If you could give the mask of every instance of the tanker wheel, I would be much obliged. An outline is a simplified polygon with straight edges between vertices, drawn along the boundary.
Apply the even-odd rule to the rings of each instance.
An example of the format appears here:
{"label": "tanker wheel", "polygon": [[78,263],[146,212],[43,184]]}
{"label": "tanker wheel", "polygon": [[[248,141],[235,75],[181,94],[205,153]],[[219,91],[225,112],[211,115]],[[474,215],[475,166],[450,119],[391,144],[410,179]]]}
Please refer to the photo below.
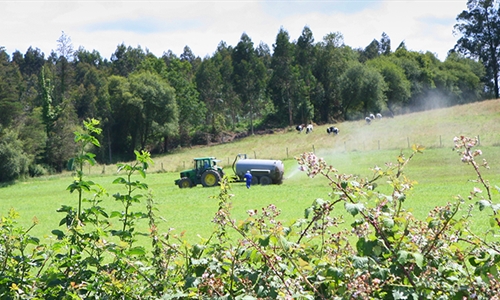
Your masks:
{"label": "tanker wheel", "polygon": [[191,188],[193,186],[192,182],[189,178],[185,177],[184,177],[180,179],[178,183],[179,188]]}
{"label": "tanker wheel", "polygon": [[254,175],[252,176],[251,185],[258,185],[259,183],[259,178],[256,176]]}
{"label": "tanker wheel", "polygon": [[212,187],[218,184],[221,179],[219,173],[213,170],[208,170],[203,173],[201,178],[201,182],[204,187]]}
{"label": "tanker wheel", "polygon": [[270,177],[266,176],[262,176],[260,179],[260,184],[263,185],[268,185],[272,183],[272,181]]}

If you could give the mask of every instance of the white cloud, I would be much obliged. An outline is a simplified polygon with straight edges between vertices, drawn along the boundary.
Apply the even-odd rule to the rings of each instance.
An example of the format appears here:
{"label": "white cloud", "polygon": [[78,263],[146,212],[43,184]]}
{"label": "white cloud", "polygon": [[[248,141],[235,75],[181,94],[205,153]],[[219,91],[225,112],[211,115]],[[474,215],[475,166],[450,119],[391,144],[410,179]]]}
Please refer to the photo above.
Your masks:
{"label": "white cloud", "polygon": [[220,41],[224,41],[229,45],[236,46],[243,32],[247,33],[256,46],[262,41],[271,47],[281,26],[288,31],[292,40],[298,39],[305,25],[310,27],[317,42],[330,32],[342,32],[346,44],[354,48],[364,48],[374,39],[379,39],[384,31],[391,39],[393,51],[404,40],[408,49],[416,51],[430,51],[436,53],[440,59],[444,59],[448,50],[453,47],[457,39],[452,34],[456,16],[466,7],[466,1],[368,1],[214,1],[179,1],[159,0],[155,1],[36,1],[3,2],[0,16],[2,23],[0,34],[0,46],[4,46],[9,54],[18,49],[22,54],[31,46],[42,50],[47,55],[57,48],[57,41],[63,30],[71,39],[75,48],[82,46],[88,50],[97,50],[104,58],[109,58],[119,44],[147,49],[159,57],[169,49],[179,56],[187,44],[197,56],[212,55]]}

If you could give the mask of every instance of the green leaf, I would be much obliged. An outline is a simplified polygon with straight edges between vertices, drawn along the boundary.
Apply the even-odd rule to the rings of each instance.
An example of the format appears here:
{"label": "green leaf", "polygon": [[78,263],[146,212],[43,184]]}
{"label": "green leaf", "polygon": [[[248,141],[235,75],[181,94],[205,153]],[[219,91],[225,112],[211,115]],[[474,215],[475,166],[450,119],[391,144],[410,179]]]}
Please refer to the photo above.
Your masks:
{"label": "green leaf", "polygon": [[495,228],[498,226],[498,221],[497,223],[496,217],[491,217],[489,220],[490,227]]}
{"label": "green leaf", "polygon": [[305,209],[304,214],[305,218],[308,219],[309,215],[313,212],[313,208],[312,207],[308,207],[310,208]]}
{"label": "green leaf", "polygon": [[56,235],[58,240],[62,240],[64,237],[64,233],[60,230],[52,230],[52,232],[51,230],[52,234]]}
{"label": "green leaf", "polygon": [[121,217],[123,214],[122,213],[117,211],[113,211],[110,216],[110,218],[119,217]]}
{"label": "green leaf", "polygon": [[145,255],[146,253],[145,249],[142,247],[138,247],[140,246],[129,249],[126,251],[124,252],[128,255]]}
{"label": "green leaf", "polygon": [[263,247],[267,247],[269,244],[270,240],[270,236],[268,235],[263,239],[264,238],[259,238],[259,245]]}
{"label": "green leaf", "polygon": [[423,263],[424,258],[422,254],[420,253],[413,252],[412,254],[418,267],[422,269]]}
{"label": "green leaf", "polygon": [[403,265],[407,263],[408,257],[408,252],[404,250],[401,250],[400,252],[399,250],[398,257],[397,261],[401,264]]}
{"label": "green leaf", "polygon": [[368,265],[368,261],[369,261],[367,257],[363,257],[355,256],[352,259],[353,265],[355,268],[360,269],[366,269]]}
{"label": "green leaf", "polygon": [[480,211],[484,210],[486,207],[490,207],[491,205],[492,204],[488,201],[483,199],[484,200],[480,200],[477,202],[479,206]]}
{"label": "green leaf", "polygon": [[364,205],[361,203],[345,203],[345,208],[351,215],[355,216],[360,212],[364,210]]}
{"label": "green leaf", "polygon": [[117,178],[111,183],[116,184],[125,184],[126,182],[126,180],[124,178],[120,177]]}
{"label": "green leaf", "polygon": [[39,238],[31,236],[26,240],[27,242],[27,243],[35,245],[38,245],[40,241]]}
{"label": "green leaf", "polygon": [[389,229],[394,227],[394,220],[390,218],[384,218],[383,220],[383,224],[385,228],[389,228]]}

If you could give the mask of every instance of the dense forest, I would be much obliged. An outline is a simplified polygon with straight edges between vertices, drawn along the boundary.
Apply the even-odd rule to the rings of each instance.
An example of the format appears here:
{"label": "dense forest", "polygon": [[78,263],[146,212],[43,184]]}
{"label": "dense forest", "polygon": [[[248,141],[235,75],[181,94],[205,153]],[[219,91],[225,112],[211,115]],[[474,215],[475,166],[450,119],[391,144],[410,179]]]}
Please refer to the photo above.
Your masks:
{"label": "dense forest", "polygon": [[455,28],[462,36],[443,62],[431,52],[422,53],[408,50],[402,41],[394,50],[389,36],[384,33],[364,48],[355,49],[344,44],[342,33],[333,32],[316,41],[310,28],[306,26],[295,41],[284,28],[280,29],[271,48],[265,44],[256,45],[245,32],[236,46],[221,41],[213,55],[202,58],[196,56],[187,45],[180,57],[168,50],[159,58],[140,46],[135,48],[120,44],[108,60],[95,50],[89,51],[82,46],[75,50],[70,37],[63,32],[57,42],[57,49],[46,56],[38,48],[30,47],[24,54],[19,51],[9,54],[0,46],[0,182],[10,181],[21,176],[35,176],[63,170],[68,167],[68,159],[74,156],[73,132],[80,129],[83,120],[94,118],[100,121],[102,132],[97,158],[102,164],[132,159],[135,150],[143,149],[155,153],[166,153],[178,148],[217,142],[271,128],[283,128],[300,123],[324,124],[360,119],[371,113],[381,113],[386,116],[461,104],[498,97],[498,59],[490,53],[498,53],[498,43],[480,42],[484,35],[484,22],[500,24],[499,19],[482,18],[491,14],[491,6],[498,7],[497,1],[469,1],[469,10],[458,16]]}

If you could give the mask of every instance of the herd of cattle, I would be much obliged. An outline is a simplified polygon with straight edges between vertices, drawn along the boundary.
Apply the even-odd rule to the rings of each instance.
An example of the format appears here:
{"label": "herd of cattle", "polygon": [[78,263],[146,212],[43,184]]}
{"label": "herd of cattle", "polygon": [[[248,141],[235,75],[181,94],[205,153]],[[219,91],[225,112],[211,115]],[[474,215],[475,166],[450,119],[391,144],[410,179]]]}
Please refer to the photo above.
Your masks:
{"label": "herd of cattle", "polygon": [[[305,129],[306,130],[306,134],[311,133],[313,130],[313,125],[308,123],[307,127],[305,124],[301,124],[296,126],[296,130],[300,133]],[[372,120],[377,119],[381,119],[382,117],[383,116],[379,113],[375,114],[377,115],[371,114],[365,118],[366,124],[370,124]],[[326,129],[326,131],[329,135],[332,134],[338,135],[340,131],[337,127],[333,126],[331,126]]]}
{"label": "herd of cattle", "polygon": [[371,114],[370,113],[369,117],[366,117],[365,120],[367,124],[370,124],[372,120],[376,119],[374,118],[381,119],[382,117],[383,116],[379,113],[375,114],[377,115]]}
{"label": "herd of cattle", "polygon": [[[308,124],[307,127],[305,124],[301,124],[296,126],[296,130],[300,133],[305,129],[306,130],[306,134],[311,133],[313,130],[313,126],[312,124]],[[328,134],[339,134],[339,130],[337,127],[331,126],[326,129],[326,130]]]}

